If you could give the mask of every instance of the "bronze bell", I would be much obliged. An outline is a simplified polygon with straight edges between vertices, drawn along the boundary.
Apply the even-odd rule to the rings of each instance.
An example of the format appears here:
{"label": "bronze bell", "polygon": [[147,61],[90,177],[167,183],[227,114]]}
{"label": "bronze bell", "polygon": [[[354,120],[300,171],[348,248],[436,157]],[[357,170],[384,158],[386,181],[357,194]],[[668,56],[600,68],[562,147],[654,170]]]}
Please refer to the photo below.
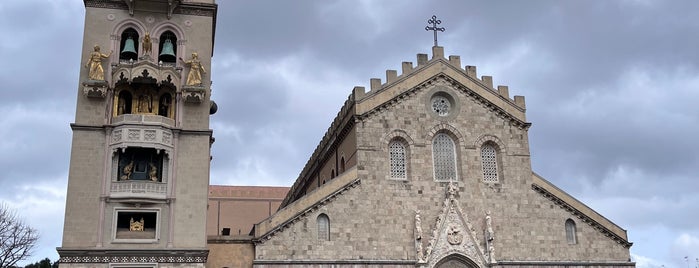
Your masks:
{"label": "bronze bell", "polygon": [[129,36],[125,42],[124,47],[120,54],[121,55],[120,59],[134,59],[134,61],[137,57],[137,53],[135,47],[135,43],[132,37]]}
{"label": "bronze bell", "polygon": [[159,60],[166,62],[175,62],[176,58],[173,45],[170,39],[169,38],[164,41],[163,47],[162,45],[162,50],[159,56]]}

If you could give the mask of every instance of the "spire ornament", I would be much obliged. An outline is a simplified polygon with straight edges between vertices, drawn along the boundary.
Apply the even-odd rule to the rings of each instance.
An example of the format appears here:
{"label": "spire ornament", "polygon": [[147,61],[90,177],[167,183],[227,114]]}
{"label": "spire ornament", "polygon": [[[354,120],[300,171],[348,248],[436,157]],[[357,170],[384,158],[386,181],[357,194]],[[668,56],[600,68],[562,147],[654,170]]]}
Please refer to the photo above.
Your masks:
{"label": "spire ornament", "polygon": [[435,14],[428,20],[428,24],[432,24],[432,26],[426,26],[425,29],[427,31],[433,31],[434,33],[434,46],[438,46],[437,37],[437,31],[445,32],[445,28],[443,27],[437,27],[437,25],[441,24],[441,20],[438,20]]}

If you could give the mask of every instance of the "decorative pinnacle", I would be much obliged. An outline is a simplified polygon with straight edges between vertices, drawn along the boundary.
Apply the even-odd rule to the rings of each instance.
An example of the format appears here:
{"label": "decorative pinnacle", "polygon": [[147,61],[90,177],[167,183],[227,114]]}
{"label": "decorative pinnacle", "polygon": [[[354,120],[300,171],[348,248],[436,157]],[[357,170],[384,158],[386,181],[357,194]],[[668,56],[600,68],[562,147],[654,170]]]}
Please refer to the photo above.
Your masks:
{"label": "decorative pinnacle", "polygon": [[438,46],[437,37],[437,31],[445,32],[445,28],[443,27],[437,27],[438,24],[441,24],[441,20],[438,20],[435,14],[428,20],[428,24],[432,24],[432,26],[426,26],[425,29],[427,31],[433,31],[434,33],[434,46]]}

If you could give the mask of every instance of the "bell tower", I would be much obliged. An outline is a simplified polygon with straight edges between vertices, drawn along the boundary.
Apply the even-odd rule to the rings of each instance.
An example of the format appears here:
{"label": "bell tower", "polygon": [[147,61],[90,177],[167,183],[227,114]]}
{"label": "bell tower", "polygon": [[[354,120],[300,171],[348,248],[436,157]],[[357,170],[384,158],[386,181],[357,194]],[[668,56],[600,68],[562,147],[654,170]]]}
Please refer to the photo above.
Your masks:
{"label": "bell tower", "polygon": [[83,0],[86,9],[82,59],[77,90],[76,118],[71,127],[73,134],[62,245],[57,249],[62,267],[204,267],[208,254],[206,246],[206,216],[209,179],[210,147],[213,141],[208,119],[217,106],[210,100],[211,82],[209,75],[213,45],[217,4],[212,0]]}

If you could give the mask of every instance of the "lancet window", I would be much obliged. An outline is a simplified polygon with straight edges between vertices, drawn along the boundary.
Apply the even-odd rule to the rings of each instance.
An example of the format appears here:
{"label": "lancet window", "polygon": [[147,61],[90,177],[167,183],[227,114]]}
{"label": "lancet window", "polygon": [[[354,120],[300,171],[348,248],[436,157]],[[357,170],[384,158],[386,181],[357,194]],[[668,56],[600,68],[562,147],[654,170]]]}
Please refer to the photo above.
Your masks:
{"label": "lancet window", "polygon": [[433,160],[435,181],[452,181],[457,180],[455,143],[450,136],[444,133],[438,133],[433,140]]}
{"label": "lancet window", "polygon": [[326,241],[330,240],[329,231],[329,219],[327,215],[325,214],[320,214],[317,218],[317,230],[318,240],[322,240]]}
{"label": "lancet window", "polygon": [[577,244],[576,230],[576,226],[575,222],[571,219],[567,219],[565,223],[566,238],[569,245],[570,244]]}
{"label": "lancet window", "polygon": [[495,146],[491,143],[485,143],[481,148],[481,156],[483,176],[483,182],[496,183],[499,181],[498,170],[498,161],[497,150]]}
{"label": "lancet window", "polygon": [[407,179],[407,152],[405,144],[399,140],[394,140],[389,143],[389,156],[390,174],[390,178],[395,179]]}

